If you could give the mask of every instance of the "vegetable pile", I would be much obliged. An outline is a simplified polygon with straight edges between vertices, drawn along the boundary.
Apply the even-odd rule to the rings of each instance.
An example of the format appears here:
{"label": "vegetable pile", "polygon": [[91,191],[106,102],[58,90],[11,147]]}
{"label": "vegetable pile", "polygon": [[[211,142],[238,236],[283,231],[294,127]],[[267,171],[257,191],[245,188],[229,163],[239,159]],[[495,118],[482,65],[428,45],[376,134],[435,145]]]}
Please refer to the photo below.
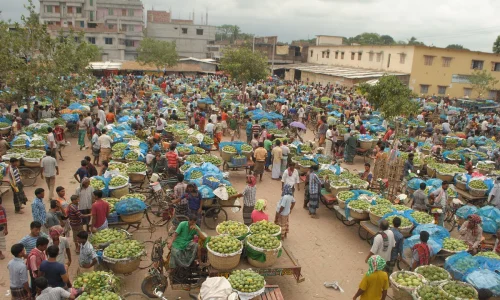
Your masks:
{"label": "vegetable pile", "polygon": [[135,258],[143,254],[144,250],[144,244],[138,241],[134,240],[122,240],[120,241],[116,241],[112,243],[104,249],[104,256],[111,258],[117,259],[130,258]]}
{"label": "vegetable pile", "polygon": [[415,275],[410,274],[412,273],[400,272],[402,273],[398,273],[396,278],[395,279],[396,282],[400,285],[408,287],[417,287],[423,284],[422,279]]}
{"label": "vegetable pile", "polygon": [[397,211],[403,211],[410,210],[410,208],[404,205],[395,204],[391,206]]}
{"label": "vegetable pile", "polygon": [[125,155],[125,159],[128,160],[134,161],[138,160],[139,155],[134,151],[131,151]]}
{"label": "vegetable pile", "polygon": [[134,198],[138,199],[144,202],[146,200],[146,196],[142,194],[138,193],[132,193],[121,197],[120,200],[120,201],[123,200]]}
{"label": "vegetable pile", "polygon": [[259,248],[270,250],[271,249],[276,249],[280,246],[280,242],[277,237],[269,235],[270,234],[253,234],[248,237],[247,242],[250,244]]}
{"label": "vegetable pile", "polygon": [[204,160],[203,160],[202,156],[198,155],[190,155],[185,157],[186,161],[196,164],[200,164],[203,163]]}
{"label": "vegetable pile", "polygon": [[371,213],[377,216],[383,216],[388,213],[392,212],[393,210],[390,206],[383,204],[379,204],[370,207],[369,210]]}
{"label": "vegetable pile", "polygon": [[429,281],[439,281],[446,280],[450,277],[449,276],[448,272],[442,268],[436,266],[430,265],[426,265],[428,266],[420,266],[416,272],[422,275]]}
{"label": "vegetable pile", "polygon": [[469,187],[474,189],[481,190],[487,190],[488,188],[486,184],[481,180],[471,180],[469,183]]}
{"label": "vegetable pile", "polygon": [[127,173],[138,173],[145,172],[147,169],[147,167],[145,163],[137,161],[136,161],[128,163]]}
{"label": "vegetable pile", "polygon": [[250,232],[253,234],[260,234],[265,233],[273,235],[278,233],[279,231],[280,233],[281,228],[280,226],[271,222],[265,221],[267,220],[264,220],[257,222],[250,225]]}
{"label": "vegetable pile", "polygon": [[119,280],[116,276],[111,273],[106,272],[102,271],[92,271],[94,272],[83,273],[77,276],[77,277],[73,282],[73,287],[78,288],[85,287],[86,292],[98,291],[111,290],[119,290]]}
{"label": "vegetable pile", "polygon": [[443,241],[443,249],[450,251],[456,252],[466,250],[470,249],[469,248],[468,246],[464,241],[453,238],[449,237],[451,238],[445,238]]}
{"label": "vegetable pile", "polygon": [[248,227],[244,224],[240,222],[230,220],[220,223],[217,227],[217,232],[220,234],[228,234],[235,237],[239,237],[245,235],[248,231]]}
{"label": "vegetable pile", "polygon": [[34,150],[27,150],[23,156],[25,158],[36,159],[40,159],[44,157],[46,155],[42,152],[44,151]]}
{"label": "vegetable pile", "polygon": [[203,156],[202,154],[202,160],[205,162],[211,163],[216,166],[220,166],[222,164],[222,160],[218,157],[213,155],[208,154],[204,154]]}
{"label": "vegetable pile", "polygon": [[[123,240],[128,238],[127,233],[122,230],[112,229],[108,228],[97,232],[93,234],[89,237],[89,241],[93,244],[97,244],[97,245],[101,244],[118,240]],[[112,199],[114,198],[109,198]]]}
{"label": "vegetable pile", "polygon": [[201,171],[196,170],[192,172],[191,171],[190,179],[198,179],[202,177],[203,175]]}
{"label": "vegetable pile", "polygon": [[477,293],[474,288],[454,281],[451,281],[442,286],[442,289],[451,296],[459,298],[468,299],[477,299]]}
{"label": "vegetable pile", "polygon": [[77,298],[80,300],[119,300],[121,299],[119,295],[115,293],[108,291],[101,291],[97,292],[91,292],[90,294],[86,292],[84,292]]}
{"label": "vegetable pile", "polygon": [[212,145],[214,142],[215,141],[211,138],[207,136],[204,136],[203,141],[204,144],[208,145]]}
{"label": "vegetable pile", "polygon": [[495,259],[499,259],[500,261],[500,255],[499,255],[494,252],[490,251],[485,251],[487,252],[480,252],[475,256],[479,256]]}
{"label": "vegetable pile", "polygon": [[411,213],[411,217],[412,217],[420,224],[429,224],[434,222],[434,218],[430,215],[424,212],[416,211],[415,211]]}
{"label": "vegetable pile", "polygon": [[348,207],[351,209],[359,210],[368,211],[371,205],[367,201],[363,200],[353,200],[348,203]]}
{"label": "vegetable pile", "polygon": [[246,152],[250,152],[254,149],[249,145],[247,144],[243,144],[241,147],[241,151]]}
{"label": "vegetable pile", "polygon": [[238,291],[248,293],[252,293],[260,290],[264,288],[265,284],[264,277],[255,272],[251,270],[236,270],[231,273],[228,279],[229,283],[230,283],[232,288]]}
{"label": "vegetable pile", "polygon": [[114,212],[115,211],[115,207],[114,207],[116,203],[120,201],[120,199],[114,198],[103,198],[104,201],[108,202],[110,209],[110,213]]}
{"label": "vegetable pile", "polygon": [[349,191],[342,191],[337,194],[337,196],[338,200],[345,201],[353,197],[354,197],[354,193]]}
{"label": "vegetable pile", "polygon": [[93,177],[91,178],[90,179],[90,187],[91,185],[94,189],[95,190],[101,190],[105,188],[105,183],[101,180]]}
{"label": "vegetable pile", "polygon": [[240,241],[236,238],[232,236],[226,235],[221,235],[219,236],[211,237],[209,242],[208,243],[208,248],[213,251],[219,253],[226,254],[230,254],[234,253],[238,251],[242,248],[242,245]]}
{"label": "vegetable pile", "polygon": [[121,173],[125,174],[127,172],[128,168],[127,164],[119,162],[110,162],[108,166],[108,169],[111,170],[117,170]]}
{"label": "vegetable pile", "polygon": [[393,215],[386,218],[386,219],[391,227],[392,227],[394,217],[398,217],[401,219],[401,223],[400,228],[405,228],[413,226],[413,224],[409,219],[399,215]]}
{"label": "vegetable pile", "polygon": [[237,195],[238,193],[234,187],[230,186],[226,187],[227,192],[229,197]]}
{"label": "vegetable pile", "polygon": [[112,178],[109,183],[109,186],[113,187],[126,185],[128,183],[128,179],[125,178],[120,176],[116,176]]}
{"label": "vegetable pile", "polygon": [[116,144],[112,146],[112,151],[120,151],[120,150],[122,151],[126,149],[127,147],[127,143],[116,143]]}
{"label": "vegetable pile", "polygon": [[454,300],[455,298],[451,296],[448,296],[443,290],[438,287],[440,286],[425,285],[418,289],[418,296],[424,300]]}

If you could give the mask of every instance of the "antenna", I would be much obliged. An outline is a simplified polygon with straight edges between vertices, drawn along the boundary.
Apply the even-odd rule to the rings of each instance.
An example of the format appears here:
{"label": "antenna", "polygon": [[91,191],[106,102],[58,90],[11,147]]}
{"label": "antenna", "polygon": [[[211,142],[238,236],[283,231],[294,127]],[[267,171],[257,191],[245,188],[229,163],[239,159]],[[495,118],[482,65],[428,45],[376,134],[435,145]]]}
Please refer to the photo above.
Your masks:
{"label": "antenna", "polygon": [[193,8],[193,11],[192,18],[194,24],[195,16],[195,11]]}
{"label": "antenna", "polygon": [[206,12],[206,17],[205,20],[207,26],[208,24],[208,9]]}

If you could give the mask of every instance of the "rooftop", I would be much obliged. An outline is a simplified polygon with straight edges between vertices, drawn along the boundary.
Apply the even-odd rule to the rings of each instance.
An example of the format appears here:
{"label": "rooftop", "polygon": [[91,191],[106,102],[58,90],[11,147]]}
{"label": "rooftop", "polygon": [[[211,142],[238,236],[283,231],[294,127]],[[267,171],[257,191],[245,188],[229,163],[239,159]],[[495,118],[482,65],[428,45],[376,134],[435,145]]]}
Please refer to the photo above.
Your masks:
{"label": "rooftop", "polygon": [[[89,67],[95,70],[113,70],[146,71],[158,71],[158,68],[156,66],[148,64],[149,65],[143,65],[135,61],[131,61],[115,62],[105,61],[107,62],[90,62]],[[207,73],[207,71],[202,70],[200,65],[183,63],[182,59],[177,65],[169,68],[166,68],[165,71],[170,72],[194,72]],[[160,71],[164,71],[162,68]]]}
{"label": "rooftop", "polygon": [[406,73],[390,72],[384,72],[375,70],[356,68],[345,67],[313,64],[307,63],[302,64],[292,64],[280,66],[275,67],[275,69],[292,69],[319,74],[341,77],[352,79],[370,78],[377,77],[381,77],[384,75],[392,75],[399,76],[410,75]]}
{"label": "rooftop", "polygon": [[167,11],[148,10],[147,13],[147,22],[151,23],[160,24],[185,24],[187,25],[194,24],[194,20],[180,19],[172,19],[171,17],[171,13]]}

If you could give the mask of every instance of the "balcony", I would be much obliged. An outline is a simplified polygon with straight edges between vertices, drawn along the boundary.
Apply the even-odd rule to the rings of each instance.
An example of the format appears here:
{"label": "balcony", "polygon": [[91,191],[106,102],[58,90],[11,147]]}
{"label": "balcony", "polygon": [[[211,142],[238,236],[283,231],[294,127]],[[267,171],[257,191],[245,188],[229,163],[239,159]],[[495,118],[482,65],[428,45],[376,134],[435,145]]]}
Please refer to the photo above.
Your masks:
{"label": "balcony", "polygon": [[118,19],[122,22],[126,22],[143,23],[143,17],[142,15],[138,16],[132,16],[114,15],[107,15],[103,17],[105,21],[117,21]]}

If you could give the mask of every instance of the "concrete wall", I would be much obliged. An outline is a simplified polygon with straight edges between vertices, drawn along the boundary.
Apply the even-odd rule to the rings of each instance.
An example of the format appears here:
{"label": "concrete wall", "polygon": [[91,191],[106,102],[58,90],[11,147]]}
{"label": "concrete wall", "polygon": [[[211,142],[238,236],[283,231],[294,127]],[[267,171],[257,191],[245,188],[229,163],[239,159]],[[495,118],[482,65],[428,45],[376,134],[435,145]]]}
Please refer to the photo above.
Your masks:
{"label": "concrete wall", "polygon": [[308,55],[307,62],[311,63],[359,68],[398,72],[411,73],[412,64],[414,53],[414,46],[311,46],[308,50]]}
{"label": "concrete wall", "polygon": [[[168,24],[157,24],[148,22],[147,29],[147,36],[153,38],[166,41],[176,41],[176,48],[179,56],[201,58],[207,58],[208,51],[207,46],[209,41],[215,40],[216,26],[210,26],[199,25],[177,24],[172,23]],[[197,29],[203,29],[203,35],[197,35]],[[183,33],[183,28],[187,29],[187,33]]]}
{"label": "concrete wall", "polygon": [[337,45],[342,45],[343,39],[343,37],[318,35],[317,37],[316,35],[316,46]]}

